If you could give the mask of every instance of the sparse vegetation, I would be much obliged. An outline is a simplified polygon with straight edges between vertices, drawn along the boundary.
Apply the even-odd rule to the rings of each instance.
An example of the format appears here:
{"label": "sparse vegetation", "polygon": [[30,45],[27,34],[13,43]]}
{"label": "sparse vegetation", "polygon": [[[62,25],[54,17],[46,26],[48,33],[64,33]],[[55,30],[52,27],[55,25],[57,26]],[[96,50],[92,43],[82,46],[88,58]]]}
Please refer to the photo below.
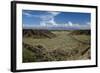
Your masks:
{"label": "sparse vegetation", "polygon": [[83,34],[86,35],[90,35],[91,33],[91,31],[89,30],[80,30],[82,31],[76,30],[74,30],[69,34],[74,35],[79,35]]}
{"label": "sparse vegetation", "polygon": [[52,61],[56,61],[73,60],[82,60],[89,59],[91,58],[90,53],[91,53],[90,50],[90,44],[91,40],[90,35],[90,30],[80,30],[74,31],[70,30],[62,31],[64,30],[60,31],[44,30],[35,30],[29,29],[31,30],[27,29],[28,30],[24,29],[23,30],[23,61],[24,63],[31,62],[37,62]]}

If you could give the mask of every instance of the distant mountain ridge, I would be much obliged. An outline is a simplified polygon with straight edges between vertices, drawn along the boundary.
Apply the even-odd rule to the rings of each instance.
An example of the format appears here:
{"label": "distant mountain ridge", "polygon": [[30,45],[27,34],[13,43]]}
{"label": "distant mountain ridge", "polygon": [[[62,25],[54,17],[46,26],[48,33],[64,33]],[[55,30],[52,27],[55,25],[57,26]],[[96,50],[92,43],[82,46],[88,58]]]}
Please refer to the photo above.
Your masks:
{"label": "distant mountain ridge", "polygon": [[23,29],[33,29],[46,30],[90,30],[90,26],[34,26],[30,25],[32,26],[23,26]]}

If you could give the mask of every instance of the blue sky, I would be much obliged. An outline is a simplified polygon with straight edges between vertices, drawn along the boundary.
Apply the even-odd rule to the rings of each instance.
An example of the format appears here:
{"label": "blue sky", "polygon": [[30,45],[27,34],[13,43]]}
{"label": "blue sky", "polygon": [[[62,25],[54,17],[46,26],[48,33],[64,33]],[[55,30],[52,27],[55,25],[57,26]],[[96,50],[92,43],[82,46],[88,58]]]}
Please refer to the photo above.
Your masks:
{"label": "blue sky", "polygon": [[22,21],[23,27],[72,27],[76,28],[76,27],[81,29],[82,28],[90,29],[91,15],[90,13],[81,13],[77,12],[79,13],[75,12],[65,12],[51,11],[43,11],[29,10],[23,10],[22,13]]}

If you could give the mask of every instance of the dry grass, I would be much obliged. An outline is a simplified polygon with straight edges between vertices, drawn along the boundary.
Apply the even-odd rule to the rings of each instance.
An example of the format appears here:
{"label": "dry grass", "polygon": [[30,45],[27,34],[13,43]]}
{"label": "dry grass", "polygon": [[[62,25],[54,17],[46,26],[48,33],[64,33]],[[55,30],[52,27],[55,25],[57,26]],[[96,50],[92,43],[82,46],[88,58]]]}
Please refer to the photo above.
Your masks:
{"label": "dry grass", "polygon": [[[41,38],[43,39],[28,37],[23,37],[23,42],[29,45],[30,47],[31,45],[31,49],[33,49],[37,50],[36,48],[38,45],[43,46],[41,47],[45,49],[40,51],[41,52],[35,53],[35,52],[30,50],[25,47],[23,47],[23,62],[35,62],[50,61],[56,61],[71,60],[79,60],[90,59],[90,47],[88,51],[87,49],[86,54],[85,52],[82,56],[82,51],[83,53],[85,49],[91,46],[88,43],[90,43],[90,35],[81,34],[79,35],[69,35],[69,33],[73,32],[71,31],[51,31],[52,33],[56,35],[56,37],[49,39],[51,38]],[[84,42],[87,43],[88,44],[86,44],[82,43],[83,41]],[[38,50],[41,49],[39,46]],[[87,55],[87,50],[88,52],[88,53]],[[82,31],[84,31],[83,29]],[[78,40],[80,41],[77,41]]]}

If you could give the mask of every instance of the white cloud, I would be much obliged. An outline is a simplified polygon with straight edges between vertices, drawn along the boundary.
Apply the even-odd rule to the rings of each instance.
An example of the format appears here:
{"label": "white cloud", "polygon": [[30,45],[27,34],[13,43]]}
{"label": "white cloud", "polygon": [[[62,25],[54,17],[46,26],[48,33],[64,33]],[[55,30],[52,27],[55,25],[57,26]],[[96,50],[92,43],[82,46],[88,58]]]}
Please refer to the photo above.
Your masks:
{"label": "white cloud", "polygon": [[60,12],[47,12],[51,14],[49,14],[44,16],[40,16],[40,17],[42,21],[40,23],[41,26],[54,26],[58,25],[55,21],[54,19],[56,15],[60,14]]}
{"label": "white cloud", "polygon": [[90,23],[83,25],[75,23],[70,22],[72,21],[67,21],[69,22],[64,25],[67,27],[72,27],[82,29],[90,29]]}
{"label": "white cloud", "polygon": [[51,17],[53,16],[47,15],[41,15],[43,16],[38,16],[40,17],[42,21],[47,21],[53,18]]}
{"label": "white cloud", "polygon": [[54,26],[58,25],[54,20],[54,18],[52,18],[48,20],[44,20],[40,22],[40,25],[43,26]]}
{"label": "white cloud", "polygon": [[85,23],[88,25],[90,25],[90,22]]}
{"label": "white cloud", "polygon": [[51,11],[53,12],[47,12],[50,14],[42,15],[33,15],[27,12],[23,12],[23,14],[29,17],[36,17],[41,19],[40,25],[42,26],[46,26],[46,25],[51,26],[55,25],[53,26],[57,25],[54,19],[55,17],[56,16],[62,12],[55,12]]}
{"label": "white cloud", "polygon": [[61,13],[62,12],[55,12],[51,11],[53,12],[47,12],[53,15],[51,16],[55,16]]}
{"label": "white cloud", "polygon": [[74,29],[74,27],[82,29],[90,29],[90,22],[87,22],[86,25],[82,25],[77,23],[73,23],[70,21],[69,21],[65,24],[58,24],[56,23],[54,17],[55,19],[55,15],[56,17],[59,13],[60,15],[60,12],[47,12],[50,14],[44,15],[33,15],[27,12],[24,12],[25,15],[39,18],[41,19],[40,24],[40,26],[48,26],[46,27],[51,26],[55,26],[60,27],[58,26],[65,27],[73,27]]}
{"label": "white cloud", "polygon": [[70,20],[68,23],[69,26],[73,26],[72,22]]}
{"label": "white cloud", "polygon": [[45,24],[42,20],[40,23],[40,26],[46,26],[46,22]]}
{"label": "white cloud", "polygon": [[31,16],[33,15],[27,12],[23,12],[23,14],[30,17]]}
{"label": "white cloud", "polygon": [[70,22],[72,21],[67,21],[69,22],[63,25],[73,27],[79,27],[81,25],[79,24]]}
{"label": "white cloud", "polygon": [[35,17],[40,18],[42,16],[36,15],[34,15],[28,12],[23,12],[23,14],[29,17]]}

